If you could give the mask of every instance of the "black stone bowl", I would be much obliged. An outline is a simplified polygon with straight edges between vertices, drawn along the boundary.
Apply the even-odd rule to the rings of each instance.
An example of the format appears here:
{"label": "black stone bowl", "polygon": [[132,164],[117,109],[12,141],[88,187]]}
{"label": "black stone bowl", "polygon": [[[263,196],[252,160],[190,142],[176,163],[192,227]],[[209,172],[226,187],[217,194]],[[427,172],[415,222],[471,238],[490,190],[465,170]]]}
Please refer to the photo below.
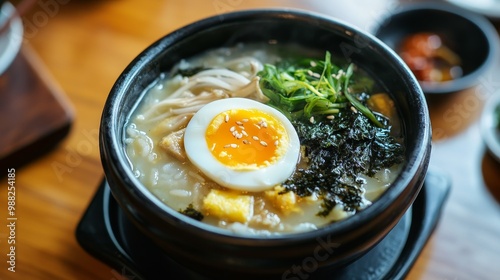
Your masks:
{"label": "black stone bowl", "polygon": [[[358,258],[379,242],[393,228],[413,202],[420,190],[427,171],[431,147],[429,114],[421,88],[410,71],[394,52],[374,37],[344,23],[312,13],[294,10],[249,10],[221,15],[198,21],[171,33],[160,39],[136,57],[119,77],[109,95],[103,111],[100,130],[100,143],[102,163],[112,193],[132,222],[178,263],[207,275],[231,275],[239,277],[258,277],[282,275],[286,280],[301,273],[308,275],[317,269],[338,267]],[[363,211],[343,221],[309,232],[267,237],[244,236],[236,235],[191,219],[166,206],[133,176],[124,148],[125,126],[135,106],[147,87],[162,73],[166,72],[181,59],[195,55],[208,49],[229,46],[242,42],[271,42],[279,44],[297,43],[306,47],[327,50],[357,64],[374,77],[392,96],[401,116],[406,142],[406,165],[392,186],[372,205]]]}
{"label": "black stone bowl", "polygon": [[439,35],[446,46],[451,49],[460,58],[463,75],[453,80],[441,82],[433,82],[419,81],[425,94],[440,94],[456,92],[470,88],[478,84],[480,80],[496,61],[498,49],[498,35],[494,27],[485,17],[445,3],[419,3],[404,5],[390,14],[375,27],[373,34],[394,50],[399,53],[400,44],[407,36],[421,32],[429,32]]}

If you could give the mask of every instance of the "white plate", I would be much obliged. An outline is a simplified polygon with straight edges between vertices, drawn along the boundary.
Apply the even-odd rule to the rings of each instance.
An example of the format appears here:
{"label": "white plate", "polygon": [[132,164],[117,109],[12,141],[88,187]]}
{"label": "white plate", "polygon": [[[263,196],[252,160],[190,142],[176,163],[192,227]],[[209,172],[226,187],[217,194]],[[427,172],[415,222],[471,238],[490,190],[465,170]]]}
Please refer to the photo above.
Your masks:
{"label": "white plate", "polygon": [[[18,53],[23,39],[23,27],[21,19],[19,17],[15,17],[10,23],[6,31],[2,34],[0,34],[0,75],[8,68]],[[15,8],[9,2],[5,2],[0,9],[0,26],[13,13],[15,13]]]}
{"label": "white plate", "polygon": [[490,18],[500,19],[500,0],[448,0],[450,3],[472,11],[481,14]]}
{"label": "white plate", "polygon": [[490,97],[487,101],[481,117],[481,132],[485,143],[488,149],[493,156],[500,162],[500,128],[498,127],[499,123],[498,117],[496,115],[496,110],[500,110],[500,95]]}

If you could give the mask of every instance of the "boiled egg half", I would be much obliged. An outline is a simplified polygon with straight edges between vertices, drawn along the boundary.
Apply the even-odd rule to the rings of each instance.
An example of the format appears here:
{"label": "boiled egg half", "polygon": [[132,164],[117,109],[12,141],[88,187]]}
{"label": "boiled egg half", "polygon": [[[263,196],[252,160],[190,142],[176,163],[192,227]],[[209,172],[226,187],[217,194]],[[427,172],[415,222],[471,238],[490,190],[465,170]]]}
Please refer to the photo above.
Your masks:
{"label": "boiled egg half", "polygon": [[294,171],[299,158],[300,146],[298,135],[289,120],[279,111],[262,103],[247,98],[228,98],[211,102],[200,109],[192,118],[186,128],[184,136],[184,147],[189,160],[207,176],[220,185],[235,190],[254,192],[270,189],[286,180]]}

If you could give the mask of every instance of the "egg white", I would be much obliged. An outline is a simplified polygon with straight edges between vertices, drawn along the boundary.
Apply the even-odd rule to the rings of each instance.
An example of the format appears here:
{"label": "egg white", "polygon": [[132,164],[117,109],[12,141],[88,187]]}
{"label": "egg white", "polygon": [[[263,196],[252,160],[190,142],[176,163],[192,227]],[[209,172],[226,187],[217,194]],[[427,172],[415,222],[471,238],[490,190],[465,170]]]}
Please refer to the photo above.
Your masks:
{"label": "egg white", "polygon": [[[297,134],[294,128],[288,119],[279,111],[271,107],[256,101],[244,98],[228,98],[211,102],[200,109],[191,119],[186,128],[184,136],[184,145],[187,156],[191,162],[193,164],[208,177],[222,186],[236,190],[254,192],[267,190],[285,181],[295,170],[299,158],[300,150],[300,142]],[[289,139],[285,153],[275,162],[268,166],[252,170],[236,170],[223,164],[213,156],[206,142],[205,132],[213,119],[219,114],[232,109],[252,109],[264,112],[274,117],[282,124],[285,129]]]}

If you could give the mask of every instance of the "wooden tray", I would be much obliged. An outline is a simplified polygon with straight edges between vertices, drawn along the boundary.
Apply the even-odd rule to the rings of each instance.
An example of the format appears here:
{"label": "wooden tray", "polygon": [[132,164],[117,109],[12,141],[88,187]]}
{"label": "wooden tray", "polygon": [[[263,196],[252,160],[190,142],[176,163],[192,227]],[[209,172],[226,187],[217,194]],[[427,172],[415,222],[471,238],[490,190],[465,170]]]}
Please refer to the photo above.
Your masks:
{"label": "wooden tray", "polygon": [[0,77],[0,169],[18,167],[51,150],[62,139],[68,134],[74,117],[73,109],[61,91],[55,84],[33,50],[26,46],[23,47],[11,66]]}

